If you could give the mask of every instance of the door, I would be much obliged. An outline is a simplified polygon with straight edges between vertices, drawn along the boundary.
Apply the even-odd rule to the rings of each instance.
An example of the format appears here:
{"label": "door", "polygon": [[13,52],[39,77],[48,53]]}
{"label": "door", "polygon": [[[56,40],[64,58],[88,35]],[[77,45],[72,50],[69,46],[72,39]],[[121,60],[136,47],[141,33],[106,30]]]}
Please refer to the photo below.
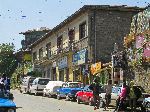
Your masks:
{"label": "door", "polygon": [[37,88],[38,81],[39,80],[35,79],[32,84],[30,88],[30,92],[33,93],[34,93]]}

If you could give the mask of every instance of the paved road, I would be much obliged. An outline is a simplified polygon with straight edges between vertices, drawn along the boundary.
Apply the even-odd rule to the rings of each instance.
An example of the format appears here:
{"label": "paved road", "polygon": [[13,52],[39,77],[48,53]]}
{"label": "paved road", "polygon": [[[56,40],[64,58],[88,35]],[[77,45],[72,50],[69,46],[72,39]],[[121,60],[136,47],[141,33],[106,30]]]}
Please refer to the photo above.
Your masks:
{"label": "paved road", "polygon": [[[21,107],[17,109],[17,112],[102,112],[103,110],[104,109],[99,110],[99,109],[94,111],[93,106],[91,106],[83,104],[78,104],[75,102],[67,101],[63,100],[59,100],[52,98],[50,98],[39,96],[30,95],[26,94],[22,94],[18,91],[16,90],[12,90],[12,92],[14,95],[14,102],[16,103],[17,107]],[[106,112],[112,112],[112,109],[110,109]]]}

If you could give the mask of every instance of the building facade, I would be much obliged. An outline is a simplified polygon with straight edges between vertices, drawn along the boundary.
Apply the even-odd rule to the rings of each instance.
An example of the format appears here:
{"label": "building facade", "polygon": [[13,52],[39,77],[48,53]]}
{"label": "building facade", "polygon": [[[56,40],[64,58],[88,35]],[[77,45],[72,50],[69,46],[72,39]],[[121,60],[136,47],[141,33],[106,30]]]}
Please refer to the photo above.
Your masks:
{"label": "building facade", "polygon": [[136,7],[115,6],[91,5],[86,5],[81,8],[65,20],[55,27],[48,33],[38,40],[31,45],[32,58],[34,69],[40,69],[43,73],[43,77],[48,77],[52,80],[73,81],[81,81],[88,84],[92,76],[89,71],[89,65],[93,63],[99,62],[99,61],[103,63],[111,61],[111,55],[113,48],[114,43],[118,43],[120,49],[124,48],[123,47],[123,39],[126,34],[130,32],[130,24],[133,15],[144,9]]}

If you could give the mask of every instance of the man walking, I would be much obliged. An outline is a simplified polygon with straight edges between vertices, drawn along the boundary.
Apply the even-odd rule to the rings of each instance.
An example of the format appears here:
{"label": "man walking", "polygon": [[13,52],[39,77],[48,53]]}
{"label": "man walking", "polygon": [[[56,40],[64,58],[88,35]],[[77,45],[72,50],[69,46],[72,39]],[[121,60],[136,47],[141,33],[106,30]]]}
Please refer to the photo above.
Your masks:
{"label": "man walking", "polygon": [[99,92],[100,94],[100,87],[98,81],[98,80],[96,77],[93,81],[93,83],[88,87],[93,91],[94,105],[94,110],[99,109],[100,101]]}
{"label": "man walking", "polygon": [[105,88],[106,93],[105,98],[106,102],[106,106],[104,108],[106,111],[106,107],[107,109],[111,101],[111,97],[112,89],[112,80],[109,80],[108,82],[108,86],[107,84]]}

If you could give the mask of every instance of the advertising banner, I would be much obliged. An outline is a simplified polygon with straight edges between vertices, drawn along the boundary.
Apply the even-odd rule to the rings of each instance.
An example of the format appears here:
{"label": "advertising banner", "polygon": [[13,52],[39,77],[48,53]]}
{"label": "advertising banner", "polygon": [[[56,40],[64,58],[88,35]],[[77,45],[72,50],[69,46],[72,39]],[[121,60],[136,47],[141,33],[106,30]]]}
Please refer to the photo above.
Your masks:
{"label": "advertising banner", "polygon": [[99,72],[100,72],[101,68],[101,62],[97,62],[99,63],[92,64],[91,67],[91,73],[94,75]]}
{"label": "advertising banner", "polygon": [[84,50],[79,51],[73,55],[73,64],[76,65],[80,65],[86,63],[87,57],[87,49],[82,49]]}
{"label": "advertising banner", "polygon": [[63,57],[59,59],[58,58],[57,65],[58,65],[58,69],[62,69],[66,67],[67,67],[67,56]]}

